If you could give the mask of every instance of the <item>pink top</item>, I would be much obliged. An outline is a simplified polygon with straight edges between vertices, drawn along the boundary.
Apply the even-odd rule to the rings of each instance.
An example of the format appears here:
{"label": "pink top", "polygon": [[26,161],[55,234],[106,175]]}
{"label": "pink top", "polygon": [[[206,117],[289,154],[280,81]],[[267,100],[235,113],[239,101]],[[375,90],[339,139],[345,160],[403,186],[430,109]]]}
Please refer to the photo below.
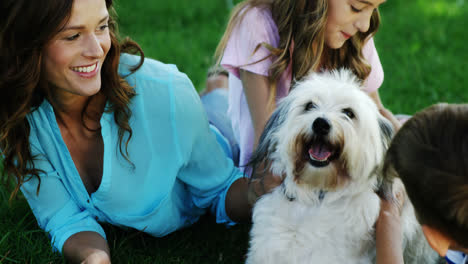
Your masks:
{"label": "pink top", "polygon": [[[261,46],[254,54],[255,47],[262,43],[267,43],[274,47],[278,47],[279,41],[279,36],[276,24],[273,20],[270,10],[256,7],[249,10],[240,23],[233,31],[227,44],[221,63],[221,65],[231,73],[229,76],[229,104],[228,115],[230,116],[235,137],[239,143],[240,151],[240,166],[245,165],[248,161],[252,152],[254,140],[254,130],[247,102],[243,91],[243,87],[240,79],[239,68],[259,75],[268,76],[268,70],[273,61],[272,57],[257,63],[271,53],[267,49]],[[383,70],[377,52],[375,48],[373,39],[370,39],[363,48],[363,52],[365,57],[372,66],[372,70],[368,78],[365,82],[365,91],[369,93],[376,91],[383,82]],[[287,95],[289,91],[292,78],[291,67],[290,63],[288,68],[281,76],[280,80],[277,85],[277,101]]]}

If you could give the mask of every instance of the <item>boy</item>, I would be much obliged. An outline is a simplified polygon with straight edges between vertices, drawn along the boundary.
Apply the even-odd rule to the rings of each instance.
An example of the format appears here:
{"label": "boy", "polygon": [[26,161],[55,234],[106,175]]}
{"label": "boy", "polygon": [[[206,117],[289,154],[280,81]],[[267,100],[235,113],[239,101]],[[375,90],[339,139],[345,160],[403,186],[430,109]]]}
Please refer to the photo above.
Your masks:
{"label": "boy", "polygon": [[442,256],[446,257],[448,263],[463,264],[468,263],[468,257],[463,253],[468,253],[468,105],[437,104],[421,111],[408,120],[394,138],[388,151],[384,163],[384,174],[389,175],[395,175],[401,179],[405,186],[408,196],[413,204],[418,219],[422,226],[425,236],[432,248]]}

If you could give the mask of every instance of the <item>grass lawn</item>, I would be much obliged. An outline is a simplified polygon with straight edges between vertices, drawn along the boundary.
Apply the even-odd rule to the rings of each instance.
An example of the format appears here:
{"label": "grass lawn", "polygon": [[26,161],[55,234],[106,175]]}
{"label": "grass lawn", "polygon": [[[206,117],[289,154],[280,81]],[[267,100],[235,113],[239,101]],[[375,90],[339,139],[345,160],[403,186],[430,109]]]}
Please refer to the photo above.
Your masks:
{"label": "grass lawn", "polygon": [[[385,72],[385,80],[380,92],[384,105],[395,113],[412,113],[429,105],[441,101],[455,103],[468,102],[468,50],[466,33],[463,26],[468,22],[468,3],[463,0],[389,0],[381,6],[382,25],[376,37],[376,44]],[[225,0],[199,0],[195,1],[181,0],[115,0],[119,16],[121,35],[128,35],[141,44],[146,56],[177,65],[181,71],[186,72],[198,90],[203,88],[207,69],[213,62],[212,55],[225,26],[229,11]],[[187,229],[176,232],[164,238],[156,238],[131,230],[123,230],[109,226],[105,227],[112,253],[113,263],[242,263],[247,248],[248,232],[249,226],[245,224],[230,228],[214,224],[212,217],[205,217],[197,224]],[[8,205],[8,194],[0,187],[0,263],[61,263],[63,258],[51,251],[46,234],[38,229],[35,219],[25,201],[20,197]]]}

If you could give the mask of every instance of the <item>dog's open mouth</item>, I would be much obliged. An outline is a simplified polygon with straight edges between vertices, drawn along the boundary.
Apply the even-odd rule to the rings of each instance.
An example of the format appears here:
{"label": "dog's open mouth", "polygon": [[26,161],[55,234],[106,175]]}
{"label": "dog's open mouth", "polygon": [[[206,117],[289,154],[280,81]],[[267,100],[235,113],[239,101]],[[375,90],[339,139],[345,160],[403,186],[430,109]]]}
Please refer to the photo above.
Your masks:
{"label": "dog's open mouth", "polygon": [[339,152],[338,148],[329,143],[322,139],[317,139],[312,141],[308,150],[309,162],[312,165],[316,167],[324,167],[334,160],[339,156]]}

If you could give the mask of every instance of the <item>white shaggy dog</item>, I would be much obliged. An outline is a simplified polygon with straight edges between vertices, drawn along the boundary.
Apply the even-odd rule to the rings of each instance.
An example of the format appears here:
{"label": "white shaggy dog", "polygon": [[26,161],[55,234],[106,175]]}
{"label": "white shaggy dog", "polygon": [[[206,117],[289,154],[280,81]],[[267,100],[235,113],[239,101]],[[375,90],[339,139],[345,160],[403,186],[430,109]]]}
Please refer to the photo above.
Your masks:
{"label": "white shaggy dog", "polygon": [[[375,241],[374,226],[380,211],[380,200],[375,192],[380,181],[376,173],[392,135],[392,126],[379,112],[374,102],[360,89],[361,85],[350,71],[342,70],[329,73],[313,74],[303,81],[298,83],[292,91],[280,104],[268,122],[250,164],[251,168],[258,173],[258,165],[267,163],[274,174],[284,176],[284,182],[271,193],[265,195],[258,200],[254,208],[250,244],[246,264],[300,263],[375,263]],[[437,263],[437,254],[431,250],[423,238],[411,205],[407,205],[403,211],[402,219],[405,242],[405,263]]]}

